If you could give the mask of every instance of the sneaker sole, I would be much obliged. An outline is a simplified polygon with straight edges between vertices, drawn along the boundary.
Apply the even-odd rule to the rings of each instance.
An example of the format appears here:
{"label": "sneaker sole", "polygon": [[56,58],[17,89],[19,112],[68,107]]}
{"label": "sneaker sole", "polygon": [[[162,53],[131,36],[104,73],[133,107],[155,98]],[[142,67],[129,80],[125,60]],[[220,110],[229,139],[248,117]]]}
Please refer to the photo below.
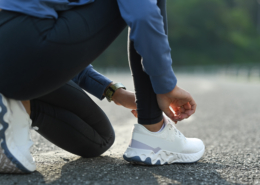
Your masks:
{"label": "sneaker sole", "polygon": [[156,153],[155,153],[151,150],[145,150],[128,147],[126,151],[123,156],[124,159],[129,162],[134,164],[149,165],[161,165],[177,163],[194,163],[200,160],[203,155],[205,150],[205,145],[204,148],[200,151],[196,153],[188,154],[186,154],[176,153],[164,150],[161,150]]}
{"label": "sneaker sole", "polygon": [[[30,165],[23,157],[20,152],[17,148],[14,143],[10,142],[8,143],[6,139],[7,131],[7,130],[10,126],[7,121],[6,118],[10,113],[10,109],[8,113],[8,108],[4,99],[2,95],[0,93],[0,140],[1,144],[0,151],[0,173],[31,173],[35,170],[35,166],[34,165]],[[18,158],[22,159],[23,163],[23,164],[19,161],[22,161],[17,159]]]}

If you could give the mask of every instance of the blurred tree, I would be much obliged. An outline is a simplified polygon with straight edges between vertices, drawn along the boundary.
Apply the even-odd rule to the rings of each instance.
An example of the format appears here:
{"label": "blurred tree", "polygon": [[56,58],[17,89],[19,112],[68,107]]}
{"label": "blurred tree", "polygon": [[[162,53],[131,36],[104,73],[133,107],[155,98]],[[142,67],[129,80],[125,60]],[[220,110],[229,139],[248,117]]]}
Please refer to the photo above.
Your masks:
{"label": "blurred tree", "polygon": [[[172,48],[173,65],[198,65],[222,64],[249,63],[258,62],[260,59],[260,34],[257,33],[258,17],[259,0],[184,0],[168,0],[168,7],[169,35],[169,41]],[[120,36],[97,60],[94,64],[99,67],[104,67],[108,66],[113,67],[123,67],[128,66],[127,57],[127,49],[126,45],[127,37],[127,29]]]}
{"label": "blurred tree", "polygon": [[178,0],[168,2],[169,7],[173,7],[168,11],[169,25],[169,38],[172,48],[172,53],[174,64],[184,65],[197,64],[225,64],[247,62],[254,62],[258,61],[260,56],[258,50],[260,50],[259,39],[256,34],[252,18],[250,16],[249,9],[244,7],[250,6],[242,0],[238,0],[234,1],[230,0],[226,1],[222,0],[188,0],[184,1]]}

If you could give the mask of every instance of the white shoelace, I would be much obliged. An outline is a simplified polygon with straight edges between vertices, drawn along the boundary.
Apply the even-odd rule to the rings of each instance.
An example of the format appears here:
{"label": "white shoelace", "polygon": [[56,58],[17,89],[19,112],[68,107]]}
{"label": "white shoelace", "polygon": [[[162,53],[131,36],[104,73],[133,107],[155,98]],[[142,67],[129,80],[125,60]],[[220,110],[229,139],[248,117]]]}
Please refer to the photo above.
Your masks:
{"label": "white shoelace", "polygon": [[176,135],[180,137],[184,135],[173,125],[172,124],[171,122],[170,124],[170,129],[173,128],[175,132]]}
{"label": "white shoelace", "polygon": [[177,129],[172,121],[168,118],[167,120],[169,125],[170,123],[170,129],[173,128],[175,132],[175,135],[186,140],[186,137]]}

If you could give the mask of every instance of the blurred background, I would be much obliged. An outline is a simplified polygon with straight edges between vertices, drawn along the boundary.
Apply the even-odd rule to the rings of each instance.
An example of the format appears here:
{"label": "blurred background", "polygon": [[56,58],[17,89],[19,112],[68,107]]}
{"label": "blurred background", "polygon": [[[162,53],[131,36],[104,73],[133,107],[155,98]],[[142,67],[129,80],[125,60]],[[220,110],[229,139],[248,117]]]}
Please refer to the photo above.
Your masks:
{"label": "blurred background", "polygon": [[[84,159],[69,155],[34,132],[33,137],[35,143],[32,152],[37,162],[39,174],[35,173],[30,176],[29,184],[93,184],[141,184],[154,185],[177,184],[220,184],[226,185],[249,184],[260,184],[259,170],[260,166],[260,105],[259,92],[260,88],[260,0],[168,0],[169,41],[172,49],[173,69],[177,73],[178,85],[191,93],[198,105],[196,113],[189,118],[177,124],[178,129],[187,137],[202,139],[206,146],[205,156],[196,164],[181,164],[169,165],[153,168],[145,166],[131,166],[123,160],[122,156],[130,141],[132,127],[136,120],[130,111],[105,100],[101,101],[90,95],[93,99],[105,112],[113,125],[116,135],[115,145],[100,157],[92,159]],[[122,82],[129,90],[134,91],[133,83],[128,66],[127,53],[127,28],[113,44],[92,64],[99,71],[115,82]],[[18,176],[14,178],[2,175],[0,178],[1,184],[28,184],[28,176]]]}
{"label": "blurred background", "polygon": [[[223,73],[227,75],[238,75],[243,74],[246,78],[255,77],[259,77],[260,73],[259,61],[260,59],[260,0],[173,0],[169,0],[168,4],[169,41],[172,49],[173,67],[176,72]],[[93,64],[95,68],[106,68],[106,70],[124,69],[128,70],[127,51],[127,47],[126,43],[127,37],[127,28],[121,35]]]}

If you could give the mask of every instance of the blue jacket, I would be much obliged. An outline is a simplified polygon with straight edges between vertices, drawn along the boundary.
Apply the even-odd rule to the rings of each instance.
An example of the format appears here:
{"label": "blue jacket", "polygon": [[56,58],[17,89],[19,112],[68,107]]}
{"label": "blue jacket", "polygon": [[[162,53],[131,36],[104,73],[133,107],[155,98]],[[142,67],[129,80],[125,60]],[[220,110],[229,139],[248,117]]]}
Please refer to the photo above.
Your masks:
{"label": "blue jacket", "polygon": [[85,68],[85,69],[72,79],[75,83],[79,85],[80,87],[88,92],[101,100],[104,98],[103,94],[106,88],[112,81],[106,77],[94,70],[92,65],[90,65]]}
{"label": "blue jacket", "polygon": [[[160,13],[160,10],[157,5],[157,0],[117,0],[122,17],[131,28],[131,32],[130,39],[134,41],[134,46],[137,51],[142,57],[142,63],[144,71],[150,76],[153,88],[156,94],[162,94],[171,91],[176,85],[177,81],[172,68],[171,50],[169,45],[168,38],[164,31],[163,18]],[[94,0],[80,0],[77,2],[70,2],[67,0],[0,0],[0,9],[20,12],[41,18],[58,18],[57,11],[67,10],[72,7],[94,2]]]}

